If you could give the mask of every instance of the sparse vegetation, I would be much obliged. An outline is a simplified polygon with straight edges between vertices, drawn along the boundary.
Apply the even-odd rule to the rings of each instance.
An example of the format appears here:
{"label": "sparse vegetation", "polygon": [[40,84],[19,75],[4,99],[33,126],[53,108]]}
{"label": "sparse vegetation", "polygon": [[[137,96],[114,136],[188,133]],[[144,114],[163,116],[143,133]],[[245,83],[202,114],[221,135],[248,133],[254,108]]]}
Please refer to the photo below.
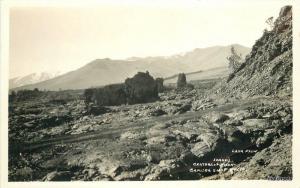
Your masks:
{"label": "sparse vegetation", "polygon": [[[293,125],[292,80],[292,30],[291,7],[287,6],[280,11],[280,20],[286,20],[281,23],[276,21],[273,31],[263,35],[254,45],[251,52],[242,65],[240,56],[233,47],[228,60],[231,64],[234,76],[227,84],[225,79],[210,79],[187,82],[186,74],[179,74],[177,83],[169,87],[163,86],[163,92],[159,93],[164,80],[154,78],[148,73],[139,72],[134,77],[126,79],[125,83],[108,85],[101,88],[90,88],[83,91],[59,91],[55,92],[35,90],[26,90],[10,93],[10,105],[13,109],[9,112],[9,181],[89,181],[114,180],[118,181],[131,180],[189,180],[212,179],[268,179],[272,177],[281,177],[292,178],[292,141]],[[194,164],[214,164],[210,167],[194,165]],[[229,161],[219,163],[216,159],[228,159]]]}
{"label": "sparse vegetation", "polygon": [[273,30],[274,26],[274,22],[273,17],[269,17],[266,21],[267,26],[268,24],[268,28],[269,32],[271,30]]}
{"label": "sparse vegetation", "polygon": [[242,58],[241,54],[238,54],[233,46],[232,45],[230,52],[231,50],[231,53],[229,57],[227,57],[228,62],[229,66],[230,74],[233,73],[234,73],[238,70],[242,63]]}

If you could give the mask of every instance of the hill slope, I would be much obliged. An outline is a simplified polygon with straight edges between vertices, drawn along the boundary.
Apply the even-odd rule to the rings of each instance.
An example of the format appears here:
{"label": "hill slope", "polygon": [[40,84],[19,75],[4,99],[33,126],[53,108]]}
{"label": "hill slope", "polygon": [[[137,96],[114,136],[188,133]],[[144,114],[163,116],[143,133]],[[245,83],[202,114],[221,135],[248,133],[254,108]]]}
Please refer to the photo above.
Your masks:
{"label": "hill slope", "polygon": [[[191,81],[195,81],[211,79],[221,79],[227,76],[228,76],[229,71],[227,67],[217,67],[219,68],[215,68],[207,70],[201,71],[191,72],[186,74],[186,78],[188,82]],[[164,84],[168,84],[175,83],[177,82],[178,74],[176,74],[172,76],[164,79]]]}
{"label": "hill slope", "polygon": [[274,23],[274,28],[270,31],[265,31],[262,37],[256,41],[250,53],[246,58],[243,65],[225,81],[219,84],[216,88],[216,93],[220,93],[226,95],[245,97],[257,95],[292,95],[292,69],[293,65],[292,58],[292,6],[286,6],[281,9],[279,16]]}

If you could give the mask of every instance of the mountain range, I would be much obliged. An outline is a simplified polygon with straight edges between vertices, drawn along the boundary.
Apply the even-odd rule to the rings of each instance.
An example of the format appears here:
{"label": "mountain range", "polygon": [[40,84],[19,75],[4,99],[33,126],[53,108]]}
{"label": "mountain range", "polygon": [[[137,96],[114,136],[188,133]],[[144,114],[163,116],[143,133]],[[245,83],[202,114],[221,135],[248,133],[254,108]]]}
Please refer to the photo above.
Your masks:
{"label": "mountain range", "polygon": [[28,75],[24,76],[15,77],[9,80],[9,87],[10,89],[19,87],[27,85],[33,84],[47,80],[51,79],[60,75],[61,75],[61,72],[41,72],[37,73],[32,73]]}
{"label": "mountain range", "polygon": [[221,69],[226,70],[228,66],[227,58],[230,54],[230,49],[232,45],[236,50],[239,53],[244,57],[249,53],[250,49],[244,46],[237,44],[225,46],[216,46],[205,48],[198,48],[186,53],[163,57],[164,56],[152,57],[147,57],[141,58],[137,57],[133,57],[123,60],[115,60],[107,58],[103,59],[97,59],[76,70],[52,78],[41,80],[37,83],[30,83],[20,84],[19,87],[13,84],[16,80],[10,80],[10,88],[15,88],[15,90],[26,89],[32,89],[36,88],[44,90],[75,89],[84,89],[86,88],[103,86],[109,84],[118,83],[123,82],[126,78],[131,77],[139,71],[149,71],[150,74],[156,78],[161,77],[165,78],[182,72],[187,73],[191,72],[204,71],[215,69]]}

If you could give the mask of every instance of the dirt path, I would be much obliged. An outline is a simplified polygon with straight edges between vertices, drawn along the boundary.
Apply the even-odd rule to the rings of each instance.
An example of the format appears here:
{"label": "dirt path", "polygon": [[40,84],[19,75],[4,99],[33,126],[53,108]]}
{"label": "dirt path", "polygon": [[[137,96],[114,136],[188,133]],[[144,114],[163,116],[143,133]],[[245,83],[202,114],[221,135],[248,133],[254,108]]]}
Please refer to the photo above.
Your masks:
{"label": "dirt path", "polygon": [[194,112],[187,112],[183,114],[163,116],[161,117],[154,117],[148,120],[139,121],[133,122],[121,122],[123,121],[115,122],[110,124],[112,128],[95,131],[81,134],[73,135],[68,135],[58,136],[51,138],[41,140],[35,142],[25,143],[20,152],[30,151],[47,147],[58,144],[62,144],[78,142],[101,139],[114,139],[120,136],[120,134],[127,131],[131,131],[135,130],[135,131],[148,129],[155,125],[159,123],[165,123],[171,120],[176,121],[189,120],[187,119],[200,118],[205,114],[214,111],[224,112],[235,109],[240,109],[245,108],[266,99],[266,97],[261,97],[257,98],[254,98],[223,105],[210,109]]}

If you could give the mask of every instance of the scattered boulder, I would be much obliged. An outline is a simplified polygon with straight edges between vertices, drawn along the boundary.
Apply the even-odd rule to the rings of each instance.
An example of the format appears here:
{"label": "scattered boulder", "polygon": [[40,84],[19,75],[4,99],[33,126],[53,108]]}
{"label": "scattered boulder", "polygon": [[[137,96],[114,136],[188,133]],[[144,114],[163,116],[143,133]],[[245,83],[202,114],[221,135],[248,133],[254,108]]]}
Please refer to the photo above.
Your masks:
{"label": "scattered boulder", "polygon": [[24,127],[29,128],[33,128],[35,126],[34,123],[35,122],[26,122],[25,124],[24,122]]}
{"label": "scattered boulder", "polygon": [[204,156],[210,152],[211,152],[211,150],[209,146],[204,142],[199,142],[197,143],[192,147],[191,152],[196,156],[200,158],[204,157]]}
{"label": "scattered boulder", "polygon": [[33,170],[29,167],[23,167],[25,168],[18,169],[15,173],[16,178],[20,181],[29,181],[33,179]]}
{"label": "scattered boulder", "polygon": [[157,144],[165,144],[170,141],[176,140],[175,136],[167,129],[170,125],[171,124],[158,124],[149,129],[148,133],[147,131],[148,140],[147,138],[146,143],[150,145]]}
{"label": "scattered boulder", "polygon": [[178,74],[177,87],[178,88],[185,88],[187,84],[186,77],[187,76],[183,73],[179,73],[181,74]]}
{"label": "scattered boulder", "polygon": [[167,112],[166,112],[161,109],[156,109],[152,111],[149,113],[149,115],[154,116],[159,116],[167,114]]}
{"label": "scattered boulder", "polygon": [[106,113],[110,111],[109,109],[103,106],[93,105],[89,105],[87,108],[87,113],[93,115],[97,115],[95,116],[100,115]]}
{"label": "scattered boulder", "polygon": [[82,173],[85,177],[86,180],[92,180],[92,178],[93,178],[98,175],[99,175],[97,170],[93,168],[86,168],[88,169],[84,169],[82,172]]}
{"label": "scattered boulder", "polygon": [[192,105],[192,109],[195,111],[204,110],[215,107],[217,105],[215,104],[210,101],[196,100],[198,101],[194,101]]}
{"label": "scattered boulder", "polygon": [[184,104],[183,103],[180,107],[173,110],[173,114],[180,114],[184,113],[188,111],[192,108],[192,105],[188,103]]}
{"label": "scattered boulder", "polygon": [[169,123],[160,123],[156,125],[151,128],[150,131],[153,130],[161,130],[166,129],[172,125]]}
{"label": "scattered boulder", "polygon": [[157,151],[150,151],[148,156],[146,158],[147,161],[151,163],[159,163],[161,160],[161,154]]}
{"label": "scattered boulder", "polygon": [[162,160],[158,165],[151,169],[150,174],[145,177],[146,182],[147,181],[152,180],[170,180],[174,179],[174,180],[178,179],[178,177],[182,172],[186,171],[186,170],[183,164],[179,161],[177,161],[173,159],[169,160]]}
{"label": "scattered boulder", "polygon": [[54,171],[49,173],[41,180],[46,181],[70,181],[71,179],[71,172],[69,171]]}
{"label": "scattered boulder", "polygon": [[204,134],[200,134],[197,139],[202,141],[203,142],[210,148],[214,148],[216,145],[220,140],[220,135],[215,132],[208,132]]}
{"label": "scattered boulder", "polygon": [[253,118],[257,117],[256,116],[256,114],[252,112],[250,112],[247,110],[241,110],[237,112],[232,114],[232,115],[234,119],[240,121],[238,120],[243,120]]}
{"label": "scattered boulder", "polygon": [[179,158],[181,162],[182,161],[184,163],[192,163],[198,160],[198,157],[193,154],[190,150],[185,150],[187,151],[182,152]]}
{"label": "scattered boulder", "polygon": [[184,138],[180,138],[180,140],[192,141],[192,140],[196,139],[198,135],[194,132],[182,131],[178,130],[174,130],[173,133],[176,135],[178,135]]}
{"label": "scattered boulder", "polygon": [[263,136],[259,137],[256,141],[256,143],[255,143],[257,148],[262,148],[267,146],[265,145],[271,144],[276,134],[276,133],[273,129],[269,129],[265,131]]}
{"label": "scattered boulder", "polygon": [[257,131],[266,129],[271,125],[269,121],[265,119],[248,119],[243,121],[243,126],[238,126],[237,128],[244,133],[248,133],[253,131]]}
{"label": "scattered boulder", "polygon": [[212,113],[210,113],[206,115],[206,119],[212,123],[222,123],[227,120],[229,119],[229,115],[228,117],[226,114],[214,112]]}
{"label": "scattered boulder", "polygon": [[164,91],[164,84],[163,86],[164,79],[162,78],[156,78],[155,82],[156,80],[157,89],[158,93],[160,93]]}
{"label": "scattered boulder", "polygon": [[[166,144],[171,141],[175,141],[176,139],[174,135],[168,133],[164,134],[159,134],[158,132],[158,134],[153,136],[153,137],[147,139],[146,142],[149,145],[165,144]],[[163,133],[162,131],[161,133]]]}
{"label": "scattered boulder", "polygon": [[[122,164],[118,165],[113,169],[112,170],[110,174],[111,177],[115,177],[120,175],[121,173],[130,171],[134,171],[145,167],[146,165],[147,167],[147,163],[144,161],[132,161],[134,162],[125,163],[127,164]],[[124,180],[124,177],[123,178]]]}
{"label": "scattered boulder", "polygon": [[146,139],[146,137],[140,133],[128,132],[130,131],[126,132],[122,134],[121,133],[120,139],[123,140],[141,140]]}
{"label": "scattered boulder", "polygon": [[239,126],[243,125],[243,122],[241,120],[235,119],[229,119],[224,122],[226,125],[233,126]]}
{"label": "scattered boulder", "polygon": [[227,132],[226,137],[227,137],[227,141],[232,144],[234,145],[235,149],[237,149],[241,147],[245,147],[243,146],[251,144],[251,141],[248,135],[244,134],[244,133],[237,129],[234,130],[230,132]]}

